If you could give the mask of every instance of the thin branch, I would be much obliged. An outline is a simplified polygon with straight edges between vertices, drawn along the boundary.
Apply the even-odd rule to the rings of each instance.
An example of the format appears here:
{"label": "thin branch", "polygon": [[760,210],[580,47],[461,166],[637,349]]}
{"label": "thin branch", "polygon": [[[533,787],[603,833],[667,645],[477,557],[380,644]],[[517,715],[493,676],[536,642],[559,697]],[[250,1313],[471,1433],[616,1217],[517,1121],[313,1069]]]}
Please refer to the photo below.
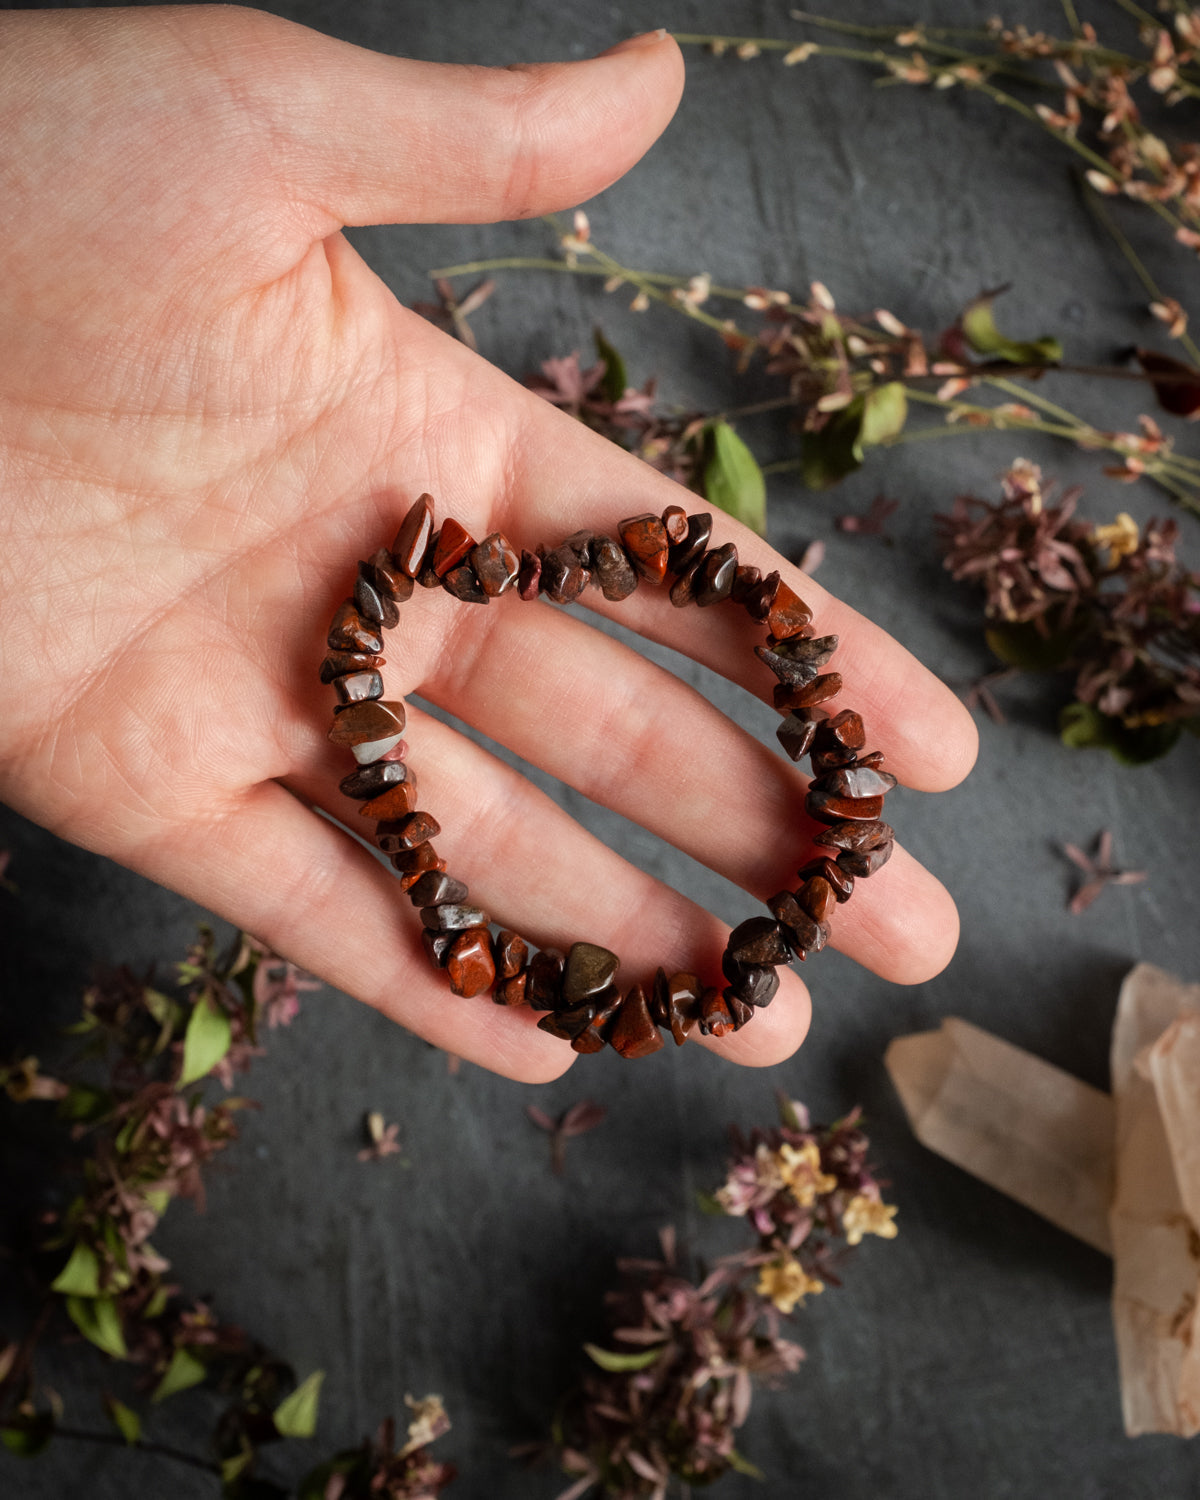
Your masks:
{"label": "thin branch", "polygon": [[167,1458],[184,1465],[218,1475],[222,1472],[220,1465],[169,1446],[139,1439],[131,1444],[119,1433],[96,1432],[57,1425],[53,1428],[53,1436],[78,1441],[138,1450],[150,1454]]}

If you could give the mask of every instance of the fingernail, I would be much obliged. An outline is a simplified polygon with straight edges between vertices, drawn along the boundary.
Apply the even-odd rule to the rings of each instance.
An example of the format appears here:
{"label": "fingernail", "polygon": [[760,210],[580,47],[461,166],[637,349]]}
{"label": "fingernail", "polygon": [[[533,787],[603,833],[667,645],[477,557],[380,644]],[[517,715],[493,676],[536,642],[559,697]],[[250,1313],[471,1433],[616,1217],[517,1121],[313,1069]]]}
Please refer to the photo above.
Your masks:
{"label": "fingernail", "polygon": [[655,30],[639,34],[621,41],[597,55],[607,56],[644,48],[648,48],[659,45],[666,37],[668,33],[666,28],[659,28]]}

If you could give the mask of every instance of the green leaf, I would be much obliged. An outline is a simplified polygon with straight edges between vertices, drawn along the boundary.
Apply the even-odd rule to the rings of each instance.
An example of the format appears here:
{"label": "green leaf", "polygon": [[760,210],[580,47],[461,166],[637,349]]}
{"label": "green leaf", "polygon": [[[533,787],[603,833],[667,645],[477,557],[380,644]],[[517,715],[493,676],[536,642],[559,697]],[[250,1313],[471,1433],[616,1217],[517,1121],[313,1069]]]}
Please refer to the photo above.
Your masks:
{"label": "green leaf", "polygon": [[59,1103],[59,1112],[62,1117],[73,1122],[89,1123],[99,1119],[108,1113],[111,1107],[111,1096],[105,1091],[99,1090],[86,1085],[76,1083],[70,1085],[68,1092]]}
{"label": "green leaf", "polygon": [[88,1299],[78,1296],[69,1296],[66,1305],[67,1313],[83,1335],[104,1352],[117,1359],[124,1359],[128,1356],[119,1312],[113,1298],[107,1296]]}
{"label": "green leaf", "polygon": [[181,1087],[204,1077],[226,1056],[231,1044],[231,1024],[228,1016],[207,997],[202,997],[196,1004],[189,1019],[185,1036],[182,1071],[179,1083]]}
{"label": "green leaf", "polygon": [[281,1436],[307,1438],[313,1436],[316,1428],[320,1391],[325,1371],[318,1370],[313,1373],[275,1409],[273,1416],[275,1427]]}
{"label": "green leaf", "polygon": [[702,1191],[696,1191],[695,1198],[697,1207],[703,1213],[714,1216],[725,1216],[726,1212],[719,1199],[713,1194]]}
{"label": "green leaf", "polygon": [[996,328],[991,305],[999,292],[984,293],[967,306],[962,315],[961,327],[966,340],[975,352],[1015,364],[1052,365],[1061,362],[1063,352],[1061,344],[1056,338],[1045,336],[1032,341],[1019,342],[1006,339]]}
{"label": "green leaf", "polygon": [[185,1347],[181,1346],[175,1348],[170,1362],[151,1398],[153,1403],[158,1403],[173,1395],[203,1382],[207,1374],[207,1367]]}
{"label": "green leaf", "polygon": [[898,435],[904,428],[908,412],[906,389],[902,382],[894,381],[871,388],[865,395],[863,417],[859,437],[859,450],[883,443]]}
{"label": "green leaf", "polygon": [[583,1347],[586,1354],[599,1366],[607,1371],[616,1373],[637,1371],[647,1368],[659,1359],[663,1352],[661,1348],[652,1348],[640,1352],[627,1354],[610,1351],[590,1343],[585,1343]]}
{"label": "green leaf", "polygon": [[129,1446],[137,1446],[141,1436],[141,1420],[138,1414],[114,1397],[105,1395],[105,1406],[109,1417]]}
{"label": "green leaf", "polygon": [[254,1459],[254,1449],[248,1445],[238,1453],[229,1458],[222,1460],[220,1467],[221,1478],[226,1485],[230,1484],[241,1476],[245,1470]]}
{"label": "green leaf", "polygon": [[160,1189],[143,1192],[143,1198],[149,1208],[159,1217],[163,1215],[170,1203],[172,1195],[168,1189]]}
{"label": "green leaf", "polygon": [[865,409],[865,397],[859,396],[832,416],[819,431],[804,433],[802,448],[802,476],[806,487],[816,490],[831,488],[863,464],[863,451],[860,438]]}
{"label": "green leaf", "polygon": [[8,1451],[19,1457],[30,1458],[37,1456],[46,1448],[54,1432],[54,1418],[48,1413],[42,1413],[32,1417],[22,1418],[0,1429],[0,1441]]}
{"label": "green leaf", "polygon": [[182,1007],[176,1002],[154,989],[147,987],[143,991],[143,1001],[152,1018],[162,1026],[175,1022],[182,1017]]}
{"label": "green leaf", "polygon": [[77,1242],[68,1261],[51,1285],[51,1290],[78,1297],[92,1298],[100,1296],[99,1271],[99,1261],[94,1251],[82,1242]]}
{"label": "green leaf", "polygon": [[1006,665],[1028,671],[1056,670],[1064,665],[1078,636],[1078,630],[1054,631],[1044,636],[1031,621],[988,628],[985,633],[987,644],[997,658]]}
{"label": "green leaf", "polygon": [[751,451],[728,423],[718,421],[710,425],[710,455],[704,471],[703,487],[705,496],[709,501],[762,535],[766,528],[766,489],[763,474]]}
{"label": "green leaf", "polygon": [[594,332],[594,341],[597,354],[605,366],[605,371],[601,384],[601,391],[606,401],[616,403],[624,394],[628,384],[626,368],[622,357],[604,336],[600,329],[596,328]]}
{"label": "green leaf", "polygon": [[1162,757],[1172,749],[1182,733],[1182,725],[1177,721],[1159,725],[1127,726],[1119,719],[1102,713],[1092,705],[1074,701],[1060,712],[1060,736],[1064,744],[1074,748],[1105,748],[1120,762],[1127,765],[1146,764]]}
{"label": "green leaf", "polygon": [[165,1310],[169,1300],[170,1294],[166,1286],[160,1284],[143,1310],[142,1318],[150,1320],[160,1317]]}
{"label": "green leaf", "polygon": [[764,1472],[738,1452],[735,1448],[728,1454],[730,1467],[739,1473],[760,1480],[765,1480],[766,1476]]}

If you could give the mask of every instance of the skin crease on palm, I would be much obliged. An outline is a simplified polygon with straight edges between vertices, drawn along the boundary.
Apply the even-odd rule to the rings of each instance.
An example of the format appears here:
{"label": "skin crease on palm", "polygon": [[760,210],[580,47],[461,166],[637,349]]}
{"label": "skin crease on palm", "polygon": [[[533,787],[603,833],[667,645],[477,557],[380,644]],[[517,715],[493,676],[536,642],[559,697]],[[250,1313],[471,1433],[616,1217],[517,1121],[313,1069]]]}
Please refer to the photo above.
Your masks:
{"label": "skin crease on palm", "polygon": [[[253,10],[187,7],[0,15],[0,495],[1,797],[33,821],[177,890],[442,1047],[518,1080],[551,1080],[576,1058],[526,1011],[454,999],[425,963],[415,922],[390,873],[316,808],[355,823],[335,785],[348,767],[326,740],[330,693],[315,682],[326,626],[360,558],[390,540],[408,504],[425,489],[477,537],[499,528],[525,547],[678,502],[676,486],[558,412],[402,306],[342,238],[344,224],[499,221],[583,203],[633,166],[668,124],[683,88],[683,59],[670,38],[654,36],[585,62],[505,69],[434,65],[375,55]],[[387,697],[420,694],[763,897],[791,883],[805,849],[802,776],[682,683],[570,612],[500,600],[484,611],[419,590],[385,644]],[[617,950],[631,979],[721,953],[726,925],[597,842],[527,780],[415,705],[408,730],[425,805],[444,823],[438,850],[494,917],[538,942],[596,941]],[[876,746],[905,785],[933,792],[957,784],[974,760],[974,727],[953,696],[896,643],[725,516],[717,534],[764,571],[776,565],[842,641],[836,664]],[[902,850],[836,914],[834,942],[887,980],[919,983],[948,963],[958,934],[954,906],[937,880]],[[735,611],[674,611],[661,592],[644,587],[618,609],[623,623],[767,694],[752,646],[762,635]],[[799,1046],[810,1020],[807,988],[786,969],[778,998],[741,1033],[708,1045],[742,1064],[773,1065]]]}

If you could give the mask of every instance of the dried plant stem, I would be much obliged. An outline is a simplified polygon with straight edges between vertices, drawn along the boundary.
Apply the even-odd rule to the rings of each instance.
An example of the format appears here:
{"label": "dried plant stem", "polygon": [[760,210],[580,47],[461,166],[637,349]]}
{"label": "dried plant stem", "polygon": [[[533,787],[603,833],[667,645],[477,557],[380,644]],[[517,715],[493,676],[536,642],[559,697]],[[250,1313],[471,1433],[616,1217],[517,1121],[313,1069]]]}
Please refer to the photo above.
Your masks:
{"label": "dried plant stem", "polygon": [[221,1469],[218,1464],[169,1446],[140,1439],[130,1443],[120,1433],[96,1432],[56,1424],[54,1431],[54,1436],[88,1443],[127,1448],[170,1459],[178,1463],[210,1473],[220,1475]]}

